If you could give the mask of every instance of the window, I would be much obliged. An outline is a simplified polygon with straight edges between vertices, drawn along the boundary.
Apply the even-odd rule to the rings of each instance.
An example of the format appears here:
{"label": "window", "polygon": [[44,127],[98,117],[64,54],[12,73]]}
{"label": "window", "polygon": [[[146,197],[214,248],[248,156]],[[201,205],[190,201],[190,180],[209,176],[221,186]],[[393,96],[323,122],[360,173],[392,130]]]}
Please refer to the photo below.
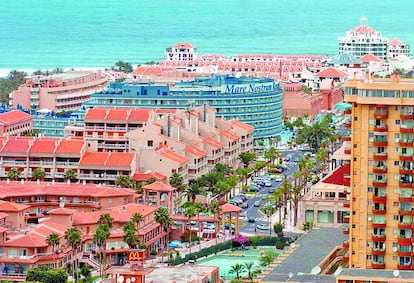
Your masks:
{"label": "window", "polygon": [[401,125],[400,124],[401,121],[397,119],[396,121],[395,119],[395,124],[397,125]]}
{"label": "window", "polygon": [[395,147],[395,150],[394,148],[395,153],[398,153],[399,151],[399,147]]}
{"label": "window", "polygon": [[354,121],[358,121],[358,117],[356,116],[354,116]]}
{"label": "window", "polygon": [[399,166],[399,161],[394,161],[394,166]]}
{"label": "window", "polygon": [[357,148],[357,144],[354,144],[353,147],[356,148]]}
{"label": "window", "polygon": [[367,255],[366,259],[369,260],[371,260],[372,256],[371,255]]}
{"label": "window", "polygon": [[356,162],[357,160],[356,156],[355,158],[354,156],[353,161]]}
{"label": "window", "polygon": [[397,215],[393,215],[393,220],[399,221],[397,220],[399,220],[399,216]]}
{"label": "window", "polygon": [[368,192],[373,192],[373,187],[368,187]]}
{"label": "window", "polygon": [[147,146],[152,147],[153,145],[153,140],[148,140],[147,142]]}
{"label": "window", "polygon": [[368,201],[367,204],[368,206],[372,206],[372,201]]}

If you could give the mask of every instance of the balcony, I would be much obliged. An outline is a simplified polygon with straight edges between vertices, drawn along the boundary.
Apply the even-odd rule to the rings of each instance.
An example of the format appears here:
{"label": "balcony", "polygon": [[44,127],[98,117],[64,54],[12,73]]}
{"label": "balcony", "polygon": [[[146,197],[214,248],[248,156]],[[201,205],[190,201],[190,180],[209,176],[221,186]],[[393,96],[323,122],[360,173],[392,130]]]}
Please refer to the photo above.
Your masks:
{"label": "balcony", "polygon": [[352,113],[352,109],[345,109],[344,111],[344,115],[351,115]]}
{"label": "balcony", "polygon": [[401,250],[401,249],[397,251],[397,255],[400,256],[411,256],[411,251],[407,249]]}
{"label": "balcony", "polygon": [[388,111],[384,111],[376,110],[374,113],[375,120],[376,119],[384,119],[388,118]]}
{"label": "balcony", "polygon": [[400,133],[413,133],[413,127],[408,125],[401,125],[400,129]]}
{"label": "balcony", "polygon": [[405,139],[403,139],[399,141],[399,145],[402,147],[413,147],[413,140]]}
{"label": "balcony", "polygon": [[350,203],[351,202],[347,201],[343,203],[343,207],[346,208],[350,208]]}
{"label": "balcony", "polygon": [[399,184],[400,188],[411,188],[413,187],[413,183],[412,182],[408,182],[400,181]]}
{"label": "balcony", "polygon": [[411,215],[411,210],[407,209],[400,209],[398,212],[399,215]]}
{"label": "balcony", "polygon": [[349,254],[347,254],[343,256],[343,260],[346,262],[349,262]]}
{"label": "balcony", "polygon": [[376,132],[388,132],[388,128],[387,125],[375,125],[373,131]]}
{"label": "balcony", "polygon": [[372,255],[385,255],[386,251],[386,249],[384,248],[380,249],[376,249],[374,247],[372,250]]}
{"label": "balcony", "polygon": [[383,174],[387,173],[387,167],[385,166],[377,166],[379,167],[374,167],[373,169],[373,173],[381,174],[385,173]]}
{"label": "balcony", "polygon": [[387,146],[388,144],[388,142],[385,135],[385,139],[381,138],[382,139],[374,139],[373,144],[375,146]]}
{"label": "balcony", "polygon": [[411,245],[411,237],[406,236],[402,235],[400,235],[398,239],[398,244],[401,245],[405,246],[410,245]]}
{"label": "balcony", "polygon": [[398,228],[401,229],[411,229],[412,224],[411,223],[407,223],[401,222],[398,224]]}
{"label": "balcony", "polygon": [[343,218],[343,222],[345,223],[349,223],[350,219],[350,215],[344,215]]}
{"label": "balcony", "polygon": [[401,112],[400,115],[400,119],[403,120],[414,120],[414,113],[408,112],[409,111],[405,112]]}
{"label": "balcony", "polygon": [[386,152],[375,152],[373,156],[373,159],[376,160],[387,160],[388,157]]}
{"label": "balcony", "polygon": [[381,262],[372,262],[371,267],[373,269],[385,269],[385,263]]}
{"label": "balcony", "polygon": [[373,222],[372,225],[373,228],[382,228],[382,229],[386,228],[386,222]]}
{"label": "balcony", "polygon": [[348,136],[344,136],[343,139],[343,141],[349,141],[350,143],[351,139],[351,137],[349,134]]}
{"label": "balcony", "polygon": [[398,264],[397,267],[398,270],[411,270],[411,265],[409,264],[402,264],[404,265]]}
{"label": "balcony", "polygon": [[378,195],[379,196],[374,195],[373,198],[373,203],[380,203],[385,204],[387,200],[387,196],[385,195],[380,195],[382,196]]}
{"label": "balcony", "polygon": [[386,187],[387,185],[387,180],[385,179],[378,180],[377,178],[377,180],[373,180],[372,182],[372,186],[375,187]]}
{"label": "balcony", "polygon": [[411,161],[413,160],[413,156],[410,154],[400,154],[399,158],[401,162],[402,161]]}
{"label": "balcony", "polygon": [[372,210],[372,214],[377,215],[382,214],[386,214],[386,210],[385,208],[381,208],[379,209],[374,209]]}
{"label": "balcony", "polygon": [[413,172],[413,170],[408,167],[400,167],[399,169],[399,173],[402,174],[410,174],[410,176]]}
{"label": "balcony", "polygon": [[347,128],[351,128],[351,121],[352,120],[348,119],[344,122],[344,127]]}
{"label": "balcony", "polygon": [[399,202],[411,202],[412,200],[412,196],[405,195],[401,195],[400,193],[399,198]]}
{"label": "balcony", "polygon": [[344,187],[344,193],[346,194],[350,194],[351,190],[350,192],[350,187]]}
{"label": "balcony", "polygon": [[351,154],[351,149],[349,148],[345,148],[344,150],[344,154]]}
{"label": "balcony", "polygon": [[372,241],[377,242],[385,242],[386,240],[386,236],[383,232],[382,234],[372,234]]}
{"label": "balcony", "polygon": [[343,234],[345,235],[349,235],[349,227],[344,227],[343,230]]}
{"label": "balcony", "polygon": [[348,241],[344,241],[343,244],[343,248],[347,248],[345,249],[349,248],[349,242]]}

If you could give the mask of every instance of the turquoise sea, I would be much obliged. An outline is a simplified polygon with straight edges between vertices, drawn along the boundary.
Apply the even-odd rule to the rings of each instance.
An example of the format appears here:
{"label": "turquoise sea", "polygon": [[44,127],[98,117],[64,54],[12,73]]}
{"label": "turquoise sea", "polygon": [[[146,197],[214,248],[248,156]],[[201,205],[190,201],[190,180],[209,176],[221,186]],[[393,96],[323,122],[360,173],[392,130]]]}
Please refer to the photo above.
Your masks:
{"label": "turquoise sea", "polygon": [[320,54],[337,54],[337,37],[358,25],[362,16],[368,17],[368,24],[389,38],[396,37],[410,44],[414,49],[414,12],[412,0],[393,1],[389,0],[349,0],[343,1],[329,0],[135,0],[0,0],[0,69],[33,69],[83,67],[110,67],[119,59],[136,64],[163,58],[165,49],[180,41],[189,41],[197,47],[199,54],[217,53],[231,55],[243,53]]}

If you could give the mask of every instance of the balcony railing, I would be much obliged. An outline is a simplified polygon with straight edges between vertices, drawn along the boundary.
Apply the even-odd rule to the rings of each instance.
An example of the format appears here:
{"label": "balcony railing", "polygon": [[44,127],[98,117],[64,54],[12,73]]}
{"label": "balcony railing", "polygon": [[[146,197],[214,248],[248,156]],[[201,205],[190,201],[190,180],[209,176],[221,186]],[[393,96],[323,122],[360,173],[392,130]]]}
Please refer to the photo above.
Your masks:
{"label": "balcony railing", "polygon": [[387,173],[387,167],[385,166],[375,166],[373,169],[373,173],[381,174],[382,173]]}
{"label": "balcony railing", "polygon": [[387,196],[385,195],[374,195],[373,198],[373,202],[376,203],[381,203],[385,204],[387,200]]}
{"label": "balcony railing", "polygon": [[383,262],[375,262],[373,261],[371,265],[371,268],[374,269],[385,269],[385,263]]}
{"label": "balcony railing", "polygon": [[375,125],[374,128],[374,132],[387,132],[388,130],[388,129],[387,125]]}
{"label": "balcony railing", "polygon": [[383,248],[373,248],[372,251],[372,255],[385,255],[386,251],[385,247]]}

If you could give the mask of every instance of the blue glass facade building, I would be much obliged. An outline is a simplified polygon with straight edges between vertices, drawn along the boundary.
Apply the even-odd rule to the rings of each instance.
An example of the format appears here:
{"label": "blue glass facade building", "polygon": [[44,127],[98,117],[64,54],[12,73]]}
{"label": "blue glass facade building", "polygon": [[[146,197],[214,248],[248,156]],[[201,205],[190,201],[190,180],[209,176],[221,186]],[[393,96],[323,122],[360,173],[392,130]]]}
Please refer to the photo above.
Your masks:
{"label": "blue glass facade building", "polygon": [[283,103],[283,91],[279,84],[270,78],[237,77],[233,76],[213,76],[205,78],[197,78],[193,81],[175,83],[171,88],[167,84],[115,82],[109,84],[105,90],[98,91],[91,95],[91,100],[83,105],[87,108],[96,107],[127,107],[150,108],[171,108],[186,109],[190,106],[199,106],[207,104],[217,110],[217,116],[226,119],[237,119],[251,125],[255,128],[254,137],[256,141],[269,139],[282,133],[283,127],[282,111]]}

